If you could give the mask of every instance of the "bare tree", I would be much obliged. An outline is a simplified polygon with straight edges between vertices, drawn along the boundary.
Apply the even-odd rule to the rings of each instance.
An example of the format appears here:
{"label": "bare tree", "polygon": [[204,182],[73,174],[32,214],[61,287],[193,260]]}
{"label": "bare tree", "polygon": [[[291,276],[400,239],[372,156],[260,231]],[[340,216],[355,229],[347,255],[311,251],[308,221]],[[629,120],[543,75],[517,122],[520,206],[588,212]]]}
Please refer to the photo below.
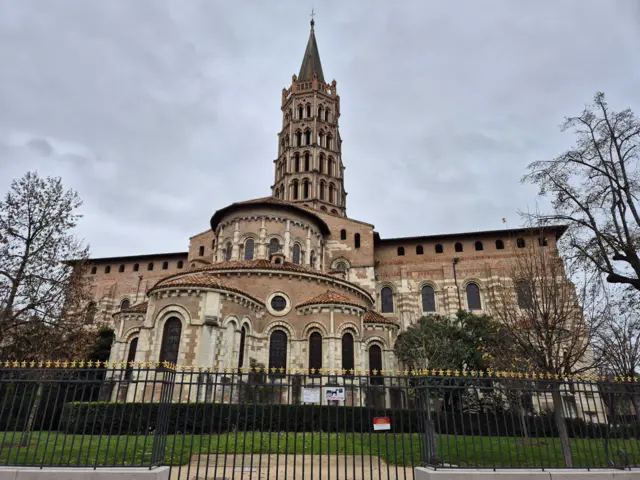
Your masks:
{"label": "bare tree", "polygon": [[637,203],[640,186],[640,177],[638,169],[640,134],[640,122],[629,108],[620,112],[612,111],[607,104],[603,93],[597,93],[593,104],[585,108],[581,115],[567,118],[563,125],[563,130],[575,129],[576,142],[573,147],[552,160],[538,161],[529,164],[529,172],[522,181],[538,185],[541,195],[551,196],[553,212],[525,214],[528,219],[542,225],[559,222],[566,224],[569,228],[563,240],[567,247],[567,253],[571,258],[580,262],[583,267],[594,269],[603,274],[610,283],[629,285],[640,291],[640,258],[638,254],[640,227],[640,214]]}
{"label": "bare tree", "polygon": [[[75,191],[65,191],[60,178],[41,178],[34,172],[29,172],[22,178],[13,182],[3,201],[0,201],[0,359],[23,361],[85,359],[94,345],[96,336],[95,326],[85,326],[84,313],[90,298],[91,288],[86,271],[87,249],[71,234],[79,217],[76,211],[81,203]],[[29,409],[20,444],[27,445],[30,441],[31,432],[43,396],[45,373],[34,370],[32,379],[39,384],[29,399]]]}
{"label": "bare tree", "polygon": [[[600,321],[596,316],[585,315],[579,301],[581,294],[569,280],[568,273],[554,246],[541,246],[542,242],[535,241],[536,237],[540,238],[539,233],[532,229],[531,241],[527,243],[509,241],[511,259],[504,272],[503,281],[493,287],[490,292],[493,299],[492,313],[505,327],[520,357],[538,371],[558,379],[592,370],[598,362],[589,345],[599,330]],[[549,382],[555,417],[560,437],[566,466],[573,465],[566,423],[564,419],[562,395],[559,382]]]}

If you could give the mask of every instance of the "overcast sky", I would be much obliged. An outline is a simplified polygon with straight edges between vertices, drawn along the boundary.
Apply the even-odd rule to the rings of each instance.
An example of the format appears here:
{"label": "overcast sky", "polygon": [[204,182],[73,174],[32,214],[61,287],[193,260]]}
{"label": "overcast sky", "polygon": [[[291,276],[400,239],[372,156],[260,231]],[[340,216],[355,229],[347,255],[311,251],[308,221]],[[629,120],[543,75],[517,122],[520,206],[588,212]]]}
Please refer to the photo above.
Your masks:
{"label": "overcast sky", "polygon": [[597,90],[605,91],[612,108],[640,110],[640,4],[637,0],[561,1],[293,1],[0,0],[0,191],[3,195],[12,180],[30,169],[62,177],[66,186],[76,189],[84,201],[79,234],[90,244],[94,257],[187,250],[189,237],[207,229],[212,212],[236,201],[269,195],[281,118],[281,90],[299,69],[309,32],[309,12],[316,8],[316,34],[326,80],[337,79],[340,98],[348,216],[372,223],[383,238],[499,228],[505,216],[512,227],[520,224],[516,211],[543,205],[534,187],[519,184],[528,162],[555,156],[573,143],[572,134],[558,131],[565,115],[578,114]]}

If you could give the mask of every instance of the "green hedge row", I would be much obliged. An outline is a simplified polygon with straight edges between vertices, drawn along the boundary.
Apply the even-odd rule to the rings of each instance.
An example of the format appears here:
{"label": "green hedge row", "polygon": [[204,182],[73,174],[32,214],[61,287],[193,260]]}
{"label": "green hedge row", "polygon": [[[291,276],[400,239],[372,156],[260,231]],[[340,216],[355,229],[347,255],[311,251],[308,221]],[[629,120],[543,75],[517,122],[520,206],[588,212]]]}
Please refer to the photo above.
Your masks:
{"label": "green hedge row", "polygon": [[[213,434],[237,431],[294,432],[312,431],[333,432],[366,433],[373,430],[373,417],[390,416],[392,433],[423,433],[426,418],[425,411],[414,409],[380,409],[365,407],[303,405],[194,403],[184,404],[173,403],[165,406],[164,411],[169,434]],[[160,405],[156,403],[137,403],[77,402],[66,404],[62,412],[60,429],[67,433],[84,434],[109,434],[113,435],[153,433],[156,429],[159,419]],[[452,412],[439,411],[432,413],[433,426],[438,434],[458,435],[556,437],[557,431],[553,414],[531,415],[523,419],[507,412],[489,413]],[[588,423],[578,419],[566,419],[570,436],[580,438],[604,438],[611,437],[640,438],[640,426],[634,422],[618,426],[614,429],[602,424]]]}

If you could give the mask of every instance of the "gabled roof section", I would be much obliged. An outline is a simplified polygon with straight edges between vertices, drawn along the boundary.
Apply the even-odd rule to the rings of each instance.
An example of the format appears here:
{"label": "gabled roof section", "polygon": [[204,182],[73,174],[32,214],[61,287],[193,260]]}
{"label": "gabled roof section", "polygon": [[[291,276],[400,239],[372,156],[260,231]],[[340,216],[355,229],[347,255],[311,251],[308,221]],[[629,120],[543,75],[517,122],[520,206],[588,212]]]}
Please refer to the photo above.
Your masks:
{"label": "gabled roof section", "polygon": [[364,309],[365,307],[349,298],[339,293],[332,290],[327,290],[327,291],[319,295],[309,299],[297,305],[297,307],[302,307],[316,305],[325,305],[329,304],[336,305],[345,305],[358,307]]}
{"label": "gabled roof section", "polygon": [[314,73],[317,73],[318,79],[319,82],[326,83],[324,79],[319,53],[314,31],[314,25],[315,23],[312,19],[310,34],[303,59],[298,77],[298,81],[312,81]]}
{"label": "gabled roof section", "polygon": [[134,313],[142,314],[146,313],[146,312],[148,308],[148,302],[143,302],[138,304],[137,304],[120,310],[115,313],[114,316],[119,314],[128,313]]}
{"label": "gabled roof section", "polygon": [[390,324],[397,325],[396,321],[392,318],[383,316],[372,310],[368,310],[365,314],[363,319],[365,323],[369,323]]}
{"label": "gabled roof section", "polygon": [[314,220],[320,228],[321,233],[326,234],[330,234],[330,230],[327,224],[324,220],[309,209],[300,207],[293,203],[270,196],[241,202],[237,202],[215,212],[211,219],[211,227],[214,232],[224,216],[246,207],[255,206],[272,206],[296,212]]}

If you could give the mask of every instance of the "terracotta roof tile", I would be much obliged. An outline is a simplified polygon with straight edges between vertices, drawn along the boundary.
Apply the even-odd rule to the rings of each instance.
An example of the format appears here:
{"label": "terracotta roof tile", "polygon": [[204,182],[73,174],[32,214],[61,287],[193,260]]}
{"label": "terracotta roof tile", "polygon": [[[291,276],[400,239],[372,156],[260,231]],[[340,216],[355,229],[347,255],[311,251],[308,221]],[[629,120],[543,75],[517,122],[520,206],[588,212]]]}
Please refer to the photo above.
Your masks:
{"label": "terracotta roof tile", "polygon": [[120,310],[115,314],[124,313],[146,313],[148,306],[148,302],[143,302]]}
{"label": "terracotta roof tile", "polygon": [[229,285],[214,274],[204,271],[195,270],[180,275],[168,277],[160,281],[153,287],[149,291],[149,293],[157,289],[171,287],[202,287],[215,288],[241,294],[264,306],[264,303],[246,292]]}
{"label": "terracotta roof tile", "polygon": [[331,290],[327,290],[327,291],[315,297],[309,299],[297,305],[297,307],[301,307],[322,304],[328,304],[347,305],[365,308],[360,304],[349,298],[337,292]]}
{"label": "terracotta roof tile", "polygon": [[364,316],[364,322],[367,323],[395,324],[397,324],[394,318],[387,317],[383,316],[372,310],[368,310]]}

